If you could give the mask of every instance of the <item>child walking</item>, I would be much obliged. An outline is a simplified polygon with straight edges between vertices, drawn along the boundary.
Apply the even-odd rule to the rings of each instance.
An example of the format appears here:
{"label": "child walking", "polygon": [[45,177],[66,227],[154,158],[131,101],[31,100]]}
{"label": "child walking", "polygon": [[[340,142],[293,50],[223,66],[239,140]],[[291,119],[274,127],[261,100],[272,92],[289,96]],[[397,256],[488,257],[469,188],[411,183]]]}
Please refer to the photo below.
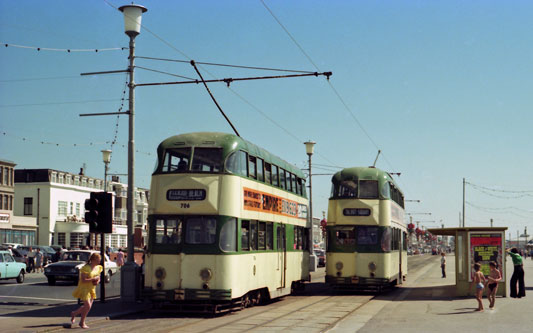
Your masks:
{"label": "child walking", "polygon": [[498,282],[502,279],[500,271],[498,270],[498,266],[496,262],[492,261],[489,263],[490,269],[490,273],[488,277],[487,276],[488,284],[488,288],[487,297],[489,301],[489,309],[493,309],[495,304],[495,296],[498,289]]}
{"label": "child walking", "polygon": [[478,307],[475,311],[484,311],[483,303],[482,302],[482,298],[484,287],[484,283],[486,283],[486,281],[485,277],[481,271],[480,270],[481,266],[479,263],[475,263],[474,268],[475,272],[473,278],[472,283],[470,286],[470,290],[473,284],[477,285],[476,286],[476,299],[478,302]]}

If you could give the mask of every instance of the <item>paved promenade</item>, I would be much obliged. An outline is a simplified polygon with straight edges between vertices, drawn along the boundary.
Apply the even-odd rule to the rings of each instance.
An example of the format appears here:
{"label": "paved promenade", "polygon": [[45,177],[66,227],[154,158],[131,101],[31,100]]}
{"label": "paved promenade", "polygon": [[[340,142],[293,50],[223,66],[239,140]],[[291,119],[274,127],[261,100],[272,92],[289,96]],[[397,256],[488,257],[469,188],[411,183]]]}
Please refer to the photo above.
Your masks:
{"label": "paved promenade", "polygon": [[[411,276],[398,294],[377,297],[350,315],[328,332],[445,332],[449,333],[470,332],[510,332],[514,333],[525,332],[533,332],[533,262],[530,258],[524,259],[526,298],[497,297],[493,311],[488,309],[488,301],[484,295],[483,299],[485,312],[476,312],[477,302],[474,297],[454,297],[455,281],[455,259],[454,254],[447,256],[447,278],[441,278],[440,256],[434,256],[434,259],[415,276]],[[507,265],[507,286],[513,271],[512,261],[508,256]]]}
{"label": "paved promenade", "polygon": [[[468,332],[509,332],[516,333],[533,331],[533,261],[528,258],[524,262],[526,289],[526,298],[517,299],[500,297],[496,298],[496,306],[494,310],[488,310],[488,301],[484,298],[485,312],[476,312],[477,303],[473,297],[454,297],[454,256],[450,254],[447,258],[447,279],[441,278],[439,256],[432,256],[424,267],[413,274],[409,275],[408,281],[394,292],[379,296],[350,313],[328,332],[443,332],[451,333]],[[0,332],[47,332],[61,330],[69,326],[69,313],[78,307],[75,303],[51,305],[43,309],[14,312],[0,317]],[[143,303],[123,304],[117,297],[103,304],[96,301],[87,322],[92,327],[89,331],[105,329],[107,320],[148,309],[148,305]],[[509,281],[513,269],[511,260],[507,260],[507,281]],[[146,321],[146,330],[150,330],[150,322]],[[136,327],[143,326],[143,321],[138,321]],[[23,304],[17,304],[12,307],[20,308]]]}

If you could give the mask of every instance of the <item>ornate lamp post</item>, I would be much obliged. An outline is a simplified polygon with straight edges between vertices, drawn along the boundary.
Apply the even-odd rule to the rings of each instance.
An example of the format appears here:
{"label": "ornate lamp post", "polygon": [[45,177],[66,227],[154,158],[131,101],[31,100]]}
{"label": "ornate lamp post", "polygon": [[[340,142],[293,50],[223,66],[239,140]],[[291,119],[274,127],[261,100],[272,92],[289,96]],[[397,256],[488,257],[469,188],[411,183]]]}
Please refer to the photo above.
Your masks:
{"label": "ornate lamp post", "polygon": [[314,255],[314,250],[313,227],[313,221],[312,198],[312,163],[311,158],[313,154],[314,150],[314,145],[317,143],[310,141],[304,143],[306,147],[306,152],[308,156],[309,162],[309,215],[310,223],[309,242],[311,263],[312,271],[315,271],[316,263],[316,259]]}
{"label": "ornate lamp post", "polygon": [[[101,232],[100,249],[100,253],[104,269],[101,274],[100,281],[101,281],[100,286],[100,299],[103,304],[105,301],[105,271],[106,273],[105,266],[105,234]],[[105,165],[104,180],[104,192],[108,193],[107,184],[107,178],[108,166],[111,160],[111,156],[112,150],[102,150],[103,161]]]}
{"label": "ornate lamp post", "polygon": [[127,261],[121,270],[121,297],[123,301],[133,302],[136,298],[136,290],[138,278],[137,275],[137,266],[134,260],[133,216],[135,195],[134,194],[134,169],[135,161],[134,138],[135,130],[134,126],[135,104],[135,99],[134,91],[135,87],[134,78],[134,65],[135,37],[140,33],[142,14],[148,10],[145,7],[135,4],[120,6],[119,10],[124,14],[125,33],[130,37],[129,48],[129,112],[129,129],[128,152],[128,186],[127,209],[127,242],[128,248],[127,257]]}

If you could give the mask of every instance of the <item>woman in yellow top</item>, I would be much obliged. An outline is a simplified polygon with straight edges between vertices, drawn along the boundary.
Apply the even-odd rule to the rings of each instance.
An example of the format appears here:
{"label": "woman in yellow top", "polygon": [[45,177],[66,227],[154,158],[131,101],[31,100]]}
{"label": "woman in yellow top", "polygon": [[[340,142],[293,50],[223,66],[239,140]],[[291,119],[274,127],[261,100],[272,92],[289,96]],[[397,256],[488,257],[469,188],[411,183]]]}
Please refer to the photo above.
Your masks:
{"label": "woman in yellow top", "polygon": [[100,265],[101,257],[98,253],[93,253],[90,257],[87,264],[81,268],[79,282],[77,287],[72,294],[74,297],[83,301],[83,305],[78,310],[71,312],[71,323],[74,324],[76,315],[81,315],[79,326],[84,329],[89,328],[85,323],[85,320],[92,306],[93,302],[96,297],[95,287],[100,281],[100,274],[104,268]]}

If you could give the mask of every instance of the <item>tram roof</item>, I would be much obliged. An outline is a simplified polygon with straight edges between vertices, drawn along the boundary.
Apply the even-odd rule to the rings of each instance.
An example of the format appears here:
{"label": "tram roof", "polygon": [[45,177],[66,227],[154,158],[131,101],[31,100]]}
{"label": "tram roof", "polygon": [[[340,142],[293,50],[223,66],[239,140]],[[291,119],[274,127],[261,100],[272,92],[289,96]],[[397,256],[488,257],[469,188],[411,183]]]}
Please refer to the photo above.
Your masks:
{"label": "tram roof", "polygon": [[256,157],[261,158],[267,162],[278,166],[292,173],[301,178],[305,178],[303,172],[297,167],[262,148],[233,134],[218,132],[193,132],[173,136],[166,139],[160,143],[157,150],[160,157],[166,149],[181,148],[185,146],[206,147],[222,147],[224,158],[228,156],[233,152],[239,150],[245,151]]}
{"label": "tram roof", "polygon": [[378,180],[380,184],[385,181],[389,181],[393,183],[398,189],[398,186],[392,177],[389,173],[378,168],[372,167],[353,167],[349,168],[346,168],[334,174],[331,180],[336,183],[341,181],[357,179],[362,180]]}
{"label": "tram roof", "polygon": [[434,235],[452,236],[456,236],[457,232],[463,231],[470,232],[480,232],[501,231],[505,231],[509,228],[505,227],[458,227],[454,228],[428,228],[427,230]]}

